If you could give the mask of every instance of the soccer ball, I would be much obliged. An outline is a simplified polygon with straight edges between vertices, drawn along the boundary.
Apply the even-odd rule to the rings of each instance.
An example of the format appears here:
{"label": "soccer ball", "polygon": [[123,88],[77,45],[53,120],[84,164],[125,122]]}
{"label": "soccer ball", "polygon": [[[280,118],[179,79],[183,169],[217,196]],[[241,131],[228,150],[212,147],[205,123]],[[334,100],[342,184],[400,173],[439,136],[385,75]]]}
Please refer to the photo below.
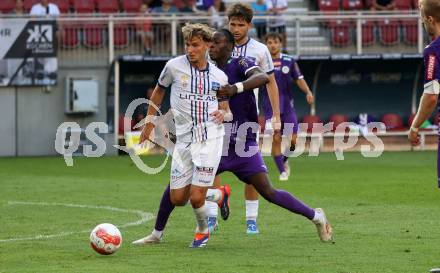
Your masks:
{"label": "soccer ball", "polygon": [[91,232],[90,237],[91,246],[94,250],[100,254],[105,255],[109,255],[115,253],[119,249],[122,244],[122,237],[120,232],[117,227],[111,224],[107,223],[103,223],[96,226]]}

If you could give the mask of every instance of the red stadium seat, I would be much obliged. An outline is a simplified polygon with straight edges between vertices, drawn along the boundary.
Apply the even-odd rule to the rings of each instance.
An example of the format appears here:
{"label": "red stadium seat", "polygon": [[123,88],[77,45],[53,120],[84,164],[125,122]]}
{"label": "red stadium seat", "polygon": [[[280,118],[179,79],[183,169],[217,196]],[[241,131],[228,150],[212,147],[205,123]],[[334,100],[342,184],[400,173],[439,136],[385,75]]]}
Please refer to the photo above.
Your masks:
{"label": "red stadium seat", "polygon": [[364,9],[368,10],[371,9],[373,2],[372,0],[364,0]]}
{"label": "red stadium seat", "polygon": [[72,23],[70,24],[66,23],[68,24],[63,24],[61,30],[61,46],[64,48],[76,48],[79,46],[80,42],[79,35],[81,26],[78,24]]}
{"label": "red stadium seat", "polygon": [[412,8],[416,10],[420,9],[419,8],[419,0],[413,0],[412,3]]}
{"label": "red stadium seat", "polygon": [[369,46],[375,43],[376,38],[375,35],[375,23],[372,21],[368,21],[362,20],[362,45],[365,46]]}
{"label": "red stadium seat", "polygon": [[383,116],[381,121],[385,124],[387,130],[390,131],[398,131],[405,130],[402,119],[399,115],[390,113],[391,114],[386,114]]}
{"label": "red stadium seat", "polygon": [[119,23],[114,25],[114,46],[117,48],[121,48],[125,47],[129,45],[129,27],[128,25],[123,23]]}
{"label": "red stadium seat", "polygon": [[70,9],[70,4],[69,0],[51,0],[50,2],[57,5],[61,13],[68,13]]}
{"label": "red stadium seat", "polygon": [[93,13],[95,10],[95,4],[93,0],[73,0],[73,7],[76,12],[81,13]]}
{"label": "red stadium seat", "polygon": [[408,127],[412,127],[411,126],[416,114],[411,114],[408,120],[408,125],[407,123]]}
{"label": "red stadium seat", "polygon": [[98,0],[97,2],[96,0],[96,5],[99,12],[104,13],[115,13],[119,12],[119,5],[118,0],[105,0],[107,1]]}
{"label": "red stadium seat", "polygon": [[1,0],[0,3],[0,12],[5,14],[9,13],[13,11],[15,7],[15,0]]}
{"label": "red stadium seat", "polygon": [[[25,11],[29,12],[34,4],[36,4],[40,2],[40,0],[24,0],[24,3],[23,1]],[[14,6],[15,8],[15,4],[14,2]],[[2,1],[4,0],[0,0]]]}
{"label": "red stadium seat", "polygon": [[141,0],[123,0],[122,2],[124,11],[128,13],[132,13],[139,12],[140,7],[142,3]]}
{"label": "red stadium seat", "polygon": [[339,0],[319,0],[318,4],[319,10],[324,12],[329,11],[338,11],[340,8]]}
{"label": "red stadium seat", "polygon": [[341,47],[346,46],[350,43],[351,39],[350,38],[350,21],[337,20],[335,21],[331,21],[328,23],[331,33],[331,37],[332,45]]}
{"label": "red stadium seat", "polygon": [[401,10],[410,10],[412,8],[411,5],[411,0],[394,0],[396,8],[396,9]]}
{"label": "red stadium seat", "polygon": [[389,46],[397,44],[399,40],[399,26],[398,21],[394,20],[385,19],[385,20],[381,21],[380,20],[378,24],[380,42],[384,45]]}
{"label": "red stadium seat", "polygon": [[406,20],[402,20],[401,25],[402,23],[403,36],[404,42],[410,45],[416,45],[418,41],[418,23],[417,19],[408,19]]}
{"label": "red stadium seat", "polygon": [[316,123],[321,123],[321,118],[320,120],[319,116],[313,115],[307,115],[303,117],[302,123],[306,123],[307,125],[307,132],[311,133],[313,129],[313,124]]}
{"label": "red stadium seat", "polygon": [[362,0],[342,0],[342,9],[347,10],[361,10],[363,9],[363,5]]}
{"label": "red stadium seat", "polygon": [[346,115],[338,114],[334,114],[329,118],[329,122],[333,122],[333,127],[332,131],[336,130],[337,126],[341,124],[341,123],[348,122],[348,117]]}
{"label": "red stadium seat", "polygon": [[104,41],[103,34],[105,26],[104,24],[95,23],[93,24],[89,24],[83,25],[84,37],[84,38],[83,42],[86,47],[93,48],[98,48],[103,46]]}
{"label": "red stadium seat", "polygon": [[[339,10],[340,9],[340,5],[339,0],[318,0],[318,7],[322,14],[323,13],[333,13]],[[331,23],[331,20],[324,20],[323,23],[326,27],[327,26]]]}

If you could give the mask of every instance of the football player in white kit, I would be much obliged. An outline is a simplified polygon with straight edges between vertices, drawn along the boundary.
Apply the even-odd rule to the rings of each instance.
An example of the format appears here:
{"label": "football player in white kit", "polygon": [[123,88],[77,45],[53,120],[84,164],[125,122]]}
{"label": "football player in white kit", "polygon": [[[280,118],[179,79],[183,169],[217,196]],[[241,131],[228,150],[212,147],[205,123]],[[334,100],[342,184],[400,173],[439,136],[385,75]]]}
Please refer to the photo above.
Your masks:
{"label": "football player in white kit", "polygon": [[[208,62],[206,57],[214,31],[204,24],[186,24],[182,29],[185,45],[186,54],[172,59],[168,61],[161,74],[150,100],[156,105],[160,105],[167,89],[171,86],[170,102],[176,128],[176,144],[173,152],[170,179],[170,198],[173,205],[184,206],[189,200],[193,208],[197,223],[194,239],[189,247],[195,248],[205,246],[210,237],[207,222],[207,217],[205,207],[205,199],[208,188],[213,185],[213,181],[218,167],[222,152],[224,129],[222,123],[224,118],[229,115],[226,101],[218,103],[216,94],[221,86],[228,84],[228,79],[224,72]],[[140,142],[142,143],[150,138],[154,125],[147,122],[142,131]],[[156,109],[150,105],[148,109],[148,116],[156,116]],[[149,238],[145,237],[133,243],[141,244]]]}

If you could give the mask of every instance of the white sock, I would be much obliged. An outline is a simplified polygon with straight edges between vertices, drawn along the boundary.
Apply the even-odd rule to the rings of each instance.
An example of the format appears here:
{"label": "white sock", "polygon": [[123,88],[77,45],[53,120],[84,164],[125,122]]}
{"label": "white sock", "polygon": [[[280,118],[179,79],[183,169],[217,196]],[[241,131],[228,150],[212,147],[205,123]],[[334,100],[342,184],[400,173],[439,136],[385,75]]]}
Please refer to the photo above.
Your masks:
{"label": "white sock", "polygon": [[202,207],[198,208],[193,208],[197,224],[196,233],[206,233],[208,232],[207,217],[206,212],[206,208],[204,204]]}
{"label": "white sock", "polygon": [[208,201],[215,202],[221,201],[219,200],[221,199],[223,194],[221,190],[217,189],[208,189],[206,196],[206,200]]}
{"label": "white sock", "polygon": [[217,219],[218,213],[218,207],[217,203],[209,201],[205,201],[205,205],[207,209],[207,216],[210,217],[216,217]]}
{"label": "white sock", "polygon": [[259,200],[247,200],[245,201],[246,207],[246,220],[256,220],[258,216],[258,214]]}
{"label": "white sock", "polygon": [[163,231],[159,231],[155,229],[154,229],[152,233],[155,237],[160,238],[162,237]]}
{"label": "white sock", "polygon": [[315,212],[314,218],[311,220],[315,223],[320,223],[324,222],[324,215],[317,210],[314,210]]}

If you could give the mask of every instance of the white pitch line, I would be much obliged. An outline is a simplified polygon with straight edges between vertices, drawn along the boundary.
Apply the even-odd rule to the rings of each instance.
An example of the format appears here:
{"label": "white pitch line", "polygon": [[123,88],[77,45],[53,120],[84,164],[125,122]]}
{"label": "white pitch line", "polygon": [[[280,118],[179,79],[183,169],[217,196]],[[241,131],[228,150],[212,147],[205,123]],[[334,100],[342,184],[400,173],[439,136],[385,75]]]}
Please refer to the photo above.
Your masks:
{"label": "white pitch line", "polygon": [[[138,210],[124,209],[108,206],[85,205],[83,204],[61,203],[35,202],[13,201],[8,201],[7,204],[11,206],[16,205],[43,206],[60,206],[72,208],[95,209],[100,209],[118,212],[136,214],[141,218],[136,221],[123,224],[117,227],[122,228],[140,225],[155,218],[153,217],[155,216],[151,213]],[[79,231],[63,232],[55,234],[50,234],[46,235],[42,234],[34,236],[28,237],[24,237],[5,239],[0,239],[0,243],[13,242],[20,241],[39,240],[67,236],[75,234],[86,233],[90,232],[90,230]]]}

